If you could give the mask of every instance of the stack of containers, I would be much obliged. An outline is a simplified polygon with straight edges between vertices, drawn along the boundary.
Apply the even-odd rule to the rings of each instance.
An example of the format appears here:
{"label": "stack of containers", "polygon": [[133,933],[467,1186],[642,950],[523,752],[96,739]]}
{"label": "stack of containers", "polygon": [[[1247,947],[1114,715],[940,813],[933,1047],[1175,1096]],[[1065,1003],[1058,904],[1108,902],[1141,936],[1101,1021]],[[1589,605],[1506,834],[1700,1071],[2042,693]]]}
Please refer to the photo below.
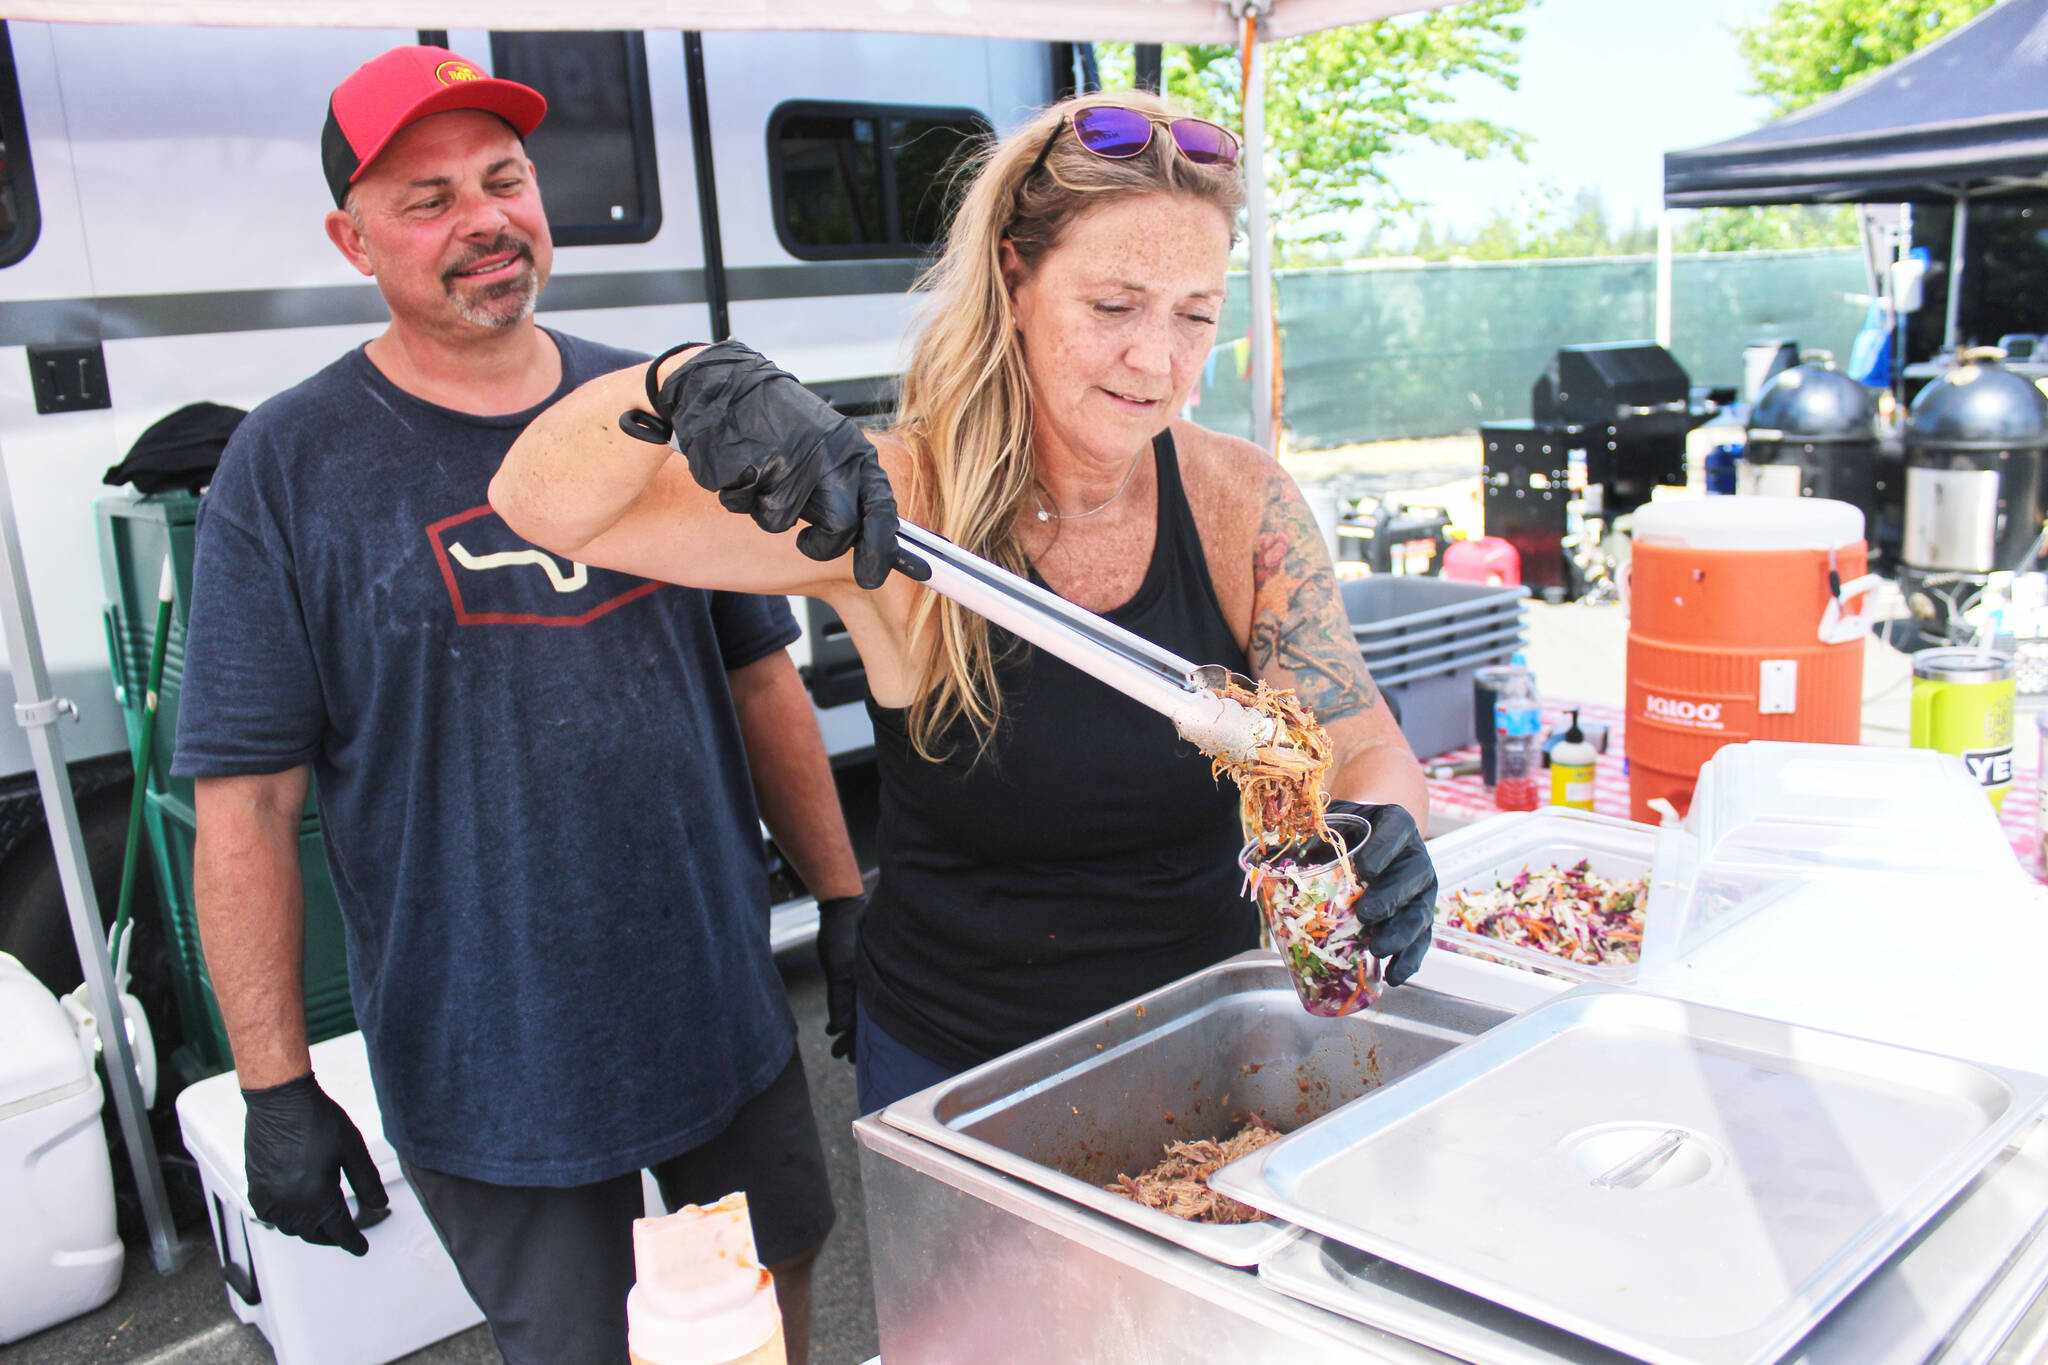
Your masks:
{"label": "stack of containers", "polygon": [[1376,575],[1344,582],[1340,587],[1348,620],[1374,681],[1397,709],[1404,735],[1418,757],[1427,758],[1475,744],[1472,677],[1481,667],[1507,662],[1524,643],[1523,601],[1528,591],[1522,586],[1499,587],[1419,576]]}
{"label": "stack of containers", "polygon": [[[1973,888],[1972,901],[2016,900],[2034,893],[1982,791],[1957,757],[1926,750],[1754,741],[1722,748],[1701,770],[1690,820],[1659,827],[1557,808],[1493,817],[1430,841],[1441,889],[1436,947],[1514,972],[1494,975],[1494,1003],[1526,1005],[1577,983],[1644,984],[1690,960],[1720,934],[1764,907],[1833,887],[1837,896],[1871,895],[1907,883]],[[1522,871],[1569,867],[1583,860],[1599,877],[1648,881],[1640,961],[1592,965],[1462,931],[1442,922],[1442,903],[1457,892],[1511,883]],[[1899,942],[1883,949],[1904,963],[1912,944]]]}

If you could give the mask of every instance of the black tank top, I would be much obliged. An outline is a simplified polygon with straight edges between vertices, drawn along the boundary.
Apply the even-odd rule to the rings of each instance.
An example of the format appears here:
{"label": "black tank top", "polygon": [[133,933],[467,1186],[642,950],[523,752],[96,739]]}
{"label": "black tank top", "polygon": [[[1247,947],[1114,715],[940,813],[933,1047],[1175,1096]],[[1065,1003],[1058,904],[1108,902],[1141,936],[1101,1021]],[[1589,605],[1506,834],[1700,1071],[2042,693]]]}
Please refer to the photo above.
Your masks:
{"label": "black tank top", "polygon": [[[905,711],[870,704],[880,776],[880,876],[864,924],[858,986],[864,1008],[890,1037],[934,1061],[964,1067],[987,1059],[1256,944],[1256,914],[1239,894],[1237,792],[1164,718],[1074,668],[996,628],[1003,721],[982,756],[964,725],[955,730],[947,763],[925,762],[909,746]],[[1145,578],[1133,597],[1106,617],[1196,663],[1221,663],[1243,672],[1246,661],[1216,597],[1168,433],[1153,442],[1159,487],[1156,542]]]}

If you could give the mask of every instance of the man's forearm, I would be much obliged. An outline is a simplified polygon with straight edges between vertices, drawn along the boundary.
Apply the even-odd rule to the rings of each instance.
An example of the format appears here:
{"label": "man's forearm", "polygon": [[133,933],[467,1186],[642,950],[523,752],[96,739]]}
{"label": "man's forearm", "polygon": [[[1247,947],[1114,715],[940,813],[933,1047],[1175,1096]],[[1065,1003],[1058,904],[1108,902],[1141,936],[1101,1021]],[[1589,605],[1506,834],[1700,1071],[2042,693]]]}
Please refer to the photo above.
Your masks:
{"label": "man's forearm", "polygon": [[250,1089],[277,1085],[311,1069],[304,1024],[303,976],[304,902],[298,838],[308,773],[302,768],[276,775],[201,779],[194,790],[198,826],[195,853],[194,892],[205,959],[242,1085]]}
{"label": "man's forearm", "polygon": [[778,652],[729,674],[759,808],[772,835],[807,887],[820,900],[861,894],[861,872],[849,839],[825,748],[804,685],[785,651]]}

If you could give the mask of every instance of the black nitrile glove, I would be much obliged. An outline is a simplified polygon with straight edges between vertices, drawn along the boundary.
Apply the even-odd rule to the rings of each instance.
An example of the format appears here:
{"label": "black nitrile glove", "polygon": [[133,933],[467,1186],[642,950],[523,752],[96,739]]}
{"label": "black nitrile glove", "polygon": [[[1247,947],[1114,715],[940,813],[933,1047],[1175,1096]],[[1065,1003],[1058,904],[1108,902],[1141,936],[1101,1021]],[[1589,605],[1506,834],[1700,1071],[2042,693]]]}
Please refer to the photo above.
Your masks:
{"label": "black nitrile glove", "polygon": [[1372,954],[1382,962],[1385,980],[1391,987],[1403,984],[1416,973],[1432,941],[1438,882],[1433,864],[1413,817],[1404,807],[1395,804],[1371,805],[1342,800],[1330,802],[1329,813],[1354,813],[1370,821],[1371,835],[1351,859],[1364,889],[1354,908]]}
{"label": "black nitrile glove", "polygon": [[828,899],[819,903],[819,927],[815,946],[827,989],[827,1032],[832,1038],[831,1055],[850,1061],[854,1058],[856,1023],[854,974],[861,920],[867,903],[866,895]]}
{"label": "black nitrile glove", "polygon": [[747,514],[771,534],[786,531],[800,519],[810,524],[798,535],[798,548],[812,560],[831,561],[853,549],[855,580],[865,589],[879,588],[891,567],[898,521],[892,491],[874,449],[859,427],[770,361],[738,342],[724,341],[706,348],[664,380],[657,395],[659,415],[673,427],[673,444],[686,457],[693,477],[730,511]]}
{"label": "black nitrile glove", "polygon": [[310,1243],[337,1246],[359,1257],[367,1254],[368,1242],[347,1209],[339,1182],[344,1172],[355,1193],[361,1216],[387,1208],[389,1199],[362,1137],[344,1110],[321,1090],[311,1073],[269,1088],[241,1091],[246,1104],[245,1157],[250,1205],[259,1219]]}

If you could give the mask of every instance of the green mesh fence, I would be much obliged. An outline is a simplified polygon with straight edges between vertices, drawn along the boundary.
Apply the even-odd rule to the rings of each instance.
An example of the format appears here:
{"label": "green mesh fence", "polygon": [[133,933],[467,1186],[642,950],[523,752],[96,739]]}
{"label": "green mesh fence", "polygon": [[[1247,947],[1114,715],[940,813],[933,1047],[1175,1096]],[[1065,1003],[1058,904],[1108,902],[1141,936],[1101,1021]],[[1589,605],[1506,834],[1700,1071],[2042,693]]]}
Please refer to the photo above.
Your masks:
{"label": "green mesh fence", "polygon": [[[1326,269],[1277,272],[1276,283],[1283,329],[1284,413],[1294,447],[1313,450],[1366,441],[1454,434],[1486,421],[1527,418],[1530,387],[1561,345],[1651,338],[1655,330],[1655,261],[1649,257],[1432,265],[1368,270]],[[1859,252],[1832,250],[1684,256],[1673,262],[1673,352],[1697,385],[1738,386],[1743,346],[1760,337],[1793,337],[1806,349],[1829,349],[1845,362],[1864,309],[1842,297],[1867,289]],[[1217,349],[1195,416],[1216,430],[1249,436],[1249,389],[1242,372],[1246,348],[1235,340]],[[1235,277],[1219,335],[1236,339],[1245,335],[1247,284]]]}

